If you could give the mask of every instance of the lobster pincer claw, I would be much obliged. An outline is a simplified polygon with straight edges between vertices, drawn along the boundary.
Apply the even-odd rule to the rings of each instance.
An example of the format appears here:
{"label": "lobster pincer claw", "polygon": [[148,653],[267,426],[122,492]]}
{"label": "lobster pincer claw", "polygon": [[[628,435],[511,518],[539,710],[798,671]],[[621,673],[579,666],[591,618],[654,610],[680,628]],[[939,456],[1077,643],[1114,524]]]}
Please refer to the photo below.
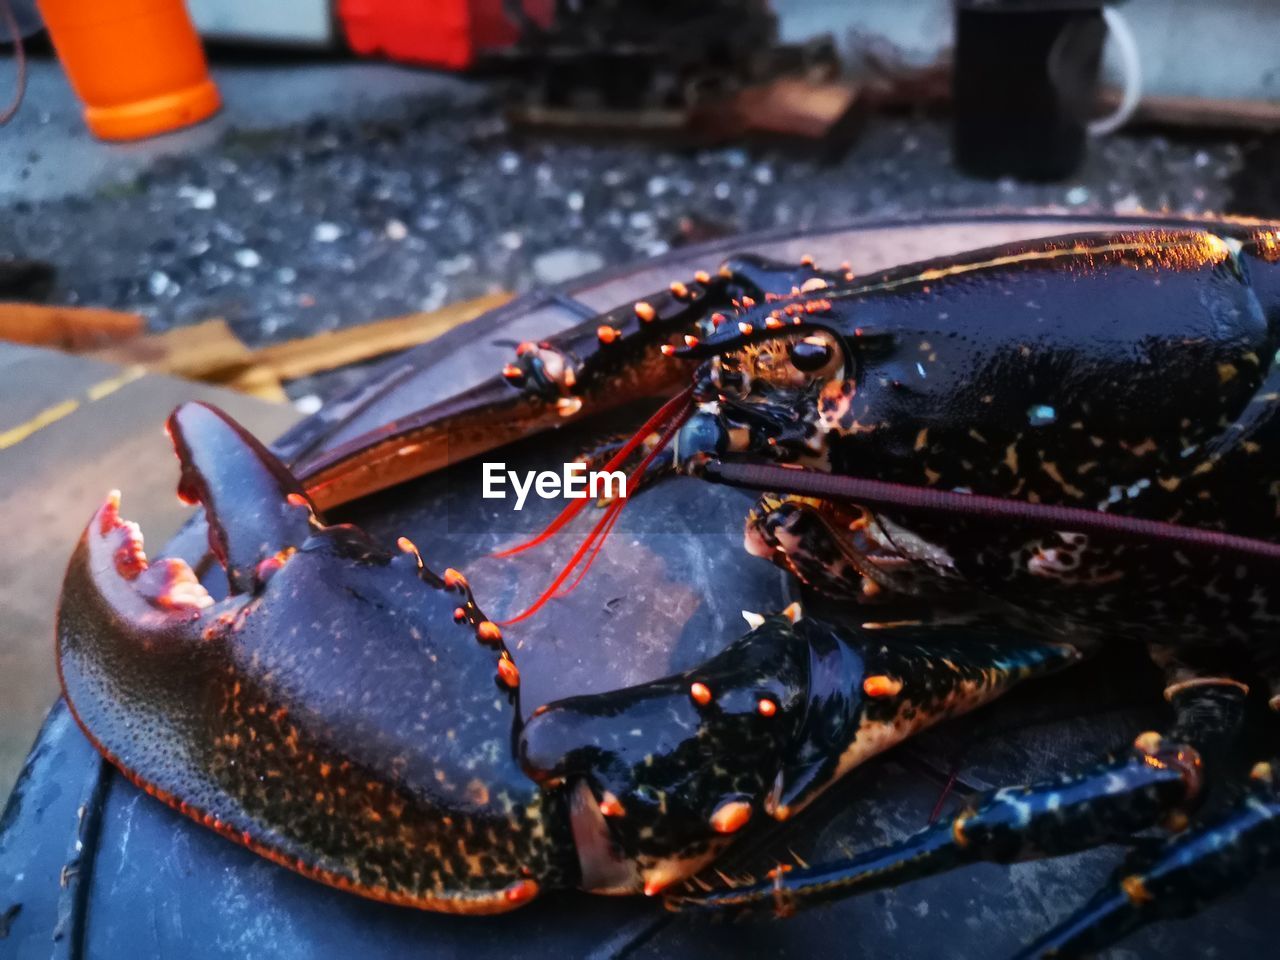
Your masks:
{"label": "lobster pincer claw", "polygon": [[225,836],[313,879],[382,901],[449,912],[494,913],[522,905],[547,886],[571,886],[578,875],[562,797],[545,794],[522,773],[510,748],[521,722],[518,671],[498,628],[484,617],[460,572],[432,573],[408,539],[388,551],[354,526],[325,526],[284,466],[233,422],[210,407],[187,406],[169,420],[182,471],[181,492],[205,505],[215,557],[225,565],[232,591],[216,601],[181,559],[147,559],[138,527],[120,517],[120,495],[113,493],[90,521],[71,559],[58,612],[58,662],[64,693],[78,722],[101,753],[147,792]]}
{"label": "lobster pincer claw", "polygon": [[204,504],[208,524],[210,548],[225,570],[233,594],[252,590],[264,562],[263,574],[309,537],[316,522],[312,506],[301,484],[258,440],[216,408],[200,403],[188,403],[175,410],[165,424],[182,466],[178,492],[183,502]]}

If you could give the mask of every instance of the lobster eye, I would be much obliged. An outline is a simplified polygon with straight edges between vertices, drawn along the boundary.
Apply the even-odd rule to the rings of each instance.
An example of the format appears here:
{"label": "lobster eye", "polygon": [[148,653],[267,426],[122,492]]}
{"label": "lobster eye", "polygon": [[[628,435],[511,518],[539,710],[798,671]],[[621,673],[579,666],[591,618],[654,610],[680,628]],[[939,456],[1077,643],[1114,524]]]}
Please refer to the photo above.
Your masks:
{"label": "lobster eye", "polygon": [[792,364],[799,370],[805,373],[818,373],[828,366],[834,354],[834,345],[828,340],[819,336],[809,336],[790,344],[789,353]]}

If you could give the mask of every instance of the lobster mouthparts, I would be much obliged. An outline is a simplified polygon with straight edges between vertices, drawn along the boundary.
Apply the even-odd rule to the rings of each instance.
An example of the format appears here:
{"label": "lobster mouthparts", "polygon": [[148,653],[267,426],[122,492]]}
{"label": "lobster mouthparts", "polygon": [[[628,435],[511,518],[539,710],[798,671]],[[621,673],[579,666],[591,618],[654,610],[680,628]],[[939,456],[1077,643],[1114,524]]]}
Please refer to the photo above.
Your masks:
{"label": "lobster mouthparts", "polygon": [[181,465],[180,495],[205,507],[212,553],[227,573],[228,596],[215,601],[183,559],[147,560],[139,527],[121,517],[119,494],[112,493],[87,526],[69,564],[58,615],[58,668],[71,710],[95,746],[129,778],[174,808],[284,866],[331,885],[387,902],[450,912],[493,913],[519,906],[545,887],[570,885],[578,873],[563,799],[539,791],[513,760],[511,744],[519,725],[518,672],[499,630],[481,614],[461,573],[433,574],[407,539],[390,552],[350,525],[325,526],[298,482],[272,454],[220,411],[193,403],[176,410],[168,425]]}

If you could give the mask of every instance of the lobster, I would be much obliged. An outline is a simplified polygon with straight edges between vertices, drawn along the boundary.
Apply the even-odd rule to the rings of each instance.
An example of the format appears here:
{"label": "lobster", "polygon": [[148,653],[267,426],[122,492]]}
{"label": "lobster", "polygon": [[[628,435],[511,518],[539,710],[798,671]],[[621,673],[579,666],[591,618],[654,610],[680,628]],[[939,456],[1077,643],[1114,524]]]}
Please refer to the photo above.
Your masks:
{"label": "lobster", "polygon": [[[662,895],[673,910],[782,914],[975,862],[1056,856],[1164,829],[1166,840],[1140,845],[1083,909],[1027,948],[1026,956],[1089,954],[1157,918],[1188,913],[1280,862],[1280,781],[1265,758],[1212,818],[1198,815],[1225,773],[1258,683],[1280,710],[1279,601],[1268,579],[1280,554],[1280,425],[1280,229],[1244,220],[1211,230],[1170,228],[1075,235],[1014,244],[868,274],[740,257],[546,340],[524,343],[494,379],[291,470],[223,413],[195,403],[176,410],[167,425],[181,464],[180,497],[204,507],[209,549],[226,582],[177,558],[149,561],[114,492],[90,521],[69,563],[57,620],[59,671],[68,706],[96,748],[149,794],[287,868],[365,897],[434,911],[480,914],[510,910],[553,888]],[[501,624],[484,613],[464,573],[432,569],[407,538],[391,549],[350,524],[326,525],[321,512],[537,432],[656,398],[665,400],[636,433],[593,454],[643,488],[673,473],[765,491],[746,519],[746,551],[783,567],[818,601],[748,618],[749,630],[693,669],[631,687],[521,707],[520,622],[580,583],[627,501],[613,501],[543,595]],[[928,726],[986,704],[1023,682],[1071,667],[1113,641],[1145,645],[1163,674],[1173,722],[1081,771],[995,792],[905,841],[823,865],[780,865],[765,878],[719,890],[679,886],[747,835],[796,815],[853,768]],[[572,525],[580,500],[538,536],[505,552],[535,548]]]}

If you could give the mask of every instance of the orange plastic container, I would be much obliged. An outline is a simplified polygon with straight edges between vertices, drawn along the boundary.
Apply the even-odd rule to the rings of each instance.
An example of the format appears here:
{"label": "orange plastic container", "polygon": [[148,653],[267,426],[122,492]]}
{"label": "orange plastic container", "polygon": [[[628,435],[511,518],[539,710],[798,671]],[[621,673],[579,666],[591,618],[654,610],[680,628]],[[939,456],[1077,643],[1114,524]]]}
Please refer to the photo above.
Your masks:
{"label": "orange plastic container", "polygon": [[129,140],[143,138],[197,123],[215,113],[221,105],[219,93],[209,76],[202,46],[181,0],[38,0],[38,5],[60,59],[78,96],[85,104],[85,121],[96,136],[110,140]]}

